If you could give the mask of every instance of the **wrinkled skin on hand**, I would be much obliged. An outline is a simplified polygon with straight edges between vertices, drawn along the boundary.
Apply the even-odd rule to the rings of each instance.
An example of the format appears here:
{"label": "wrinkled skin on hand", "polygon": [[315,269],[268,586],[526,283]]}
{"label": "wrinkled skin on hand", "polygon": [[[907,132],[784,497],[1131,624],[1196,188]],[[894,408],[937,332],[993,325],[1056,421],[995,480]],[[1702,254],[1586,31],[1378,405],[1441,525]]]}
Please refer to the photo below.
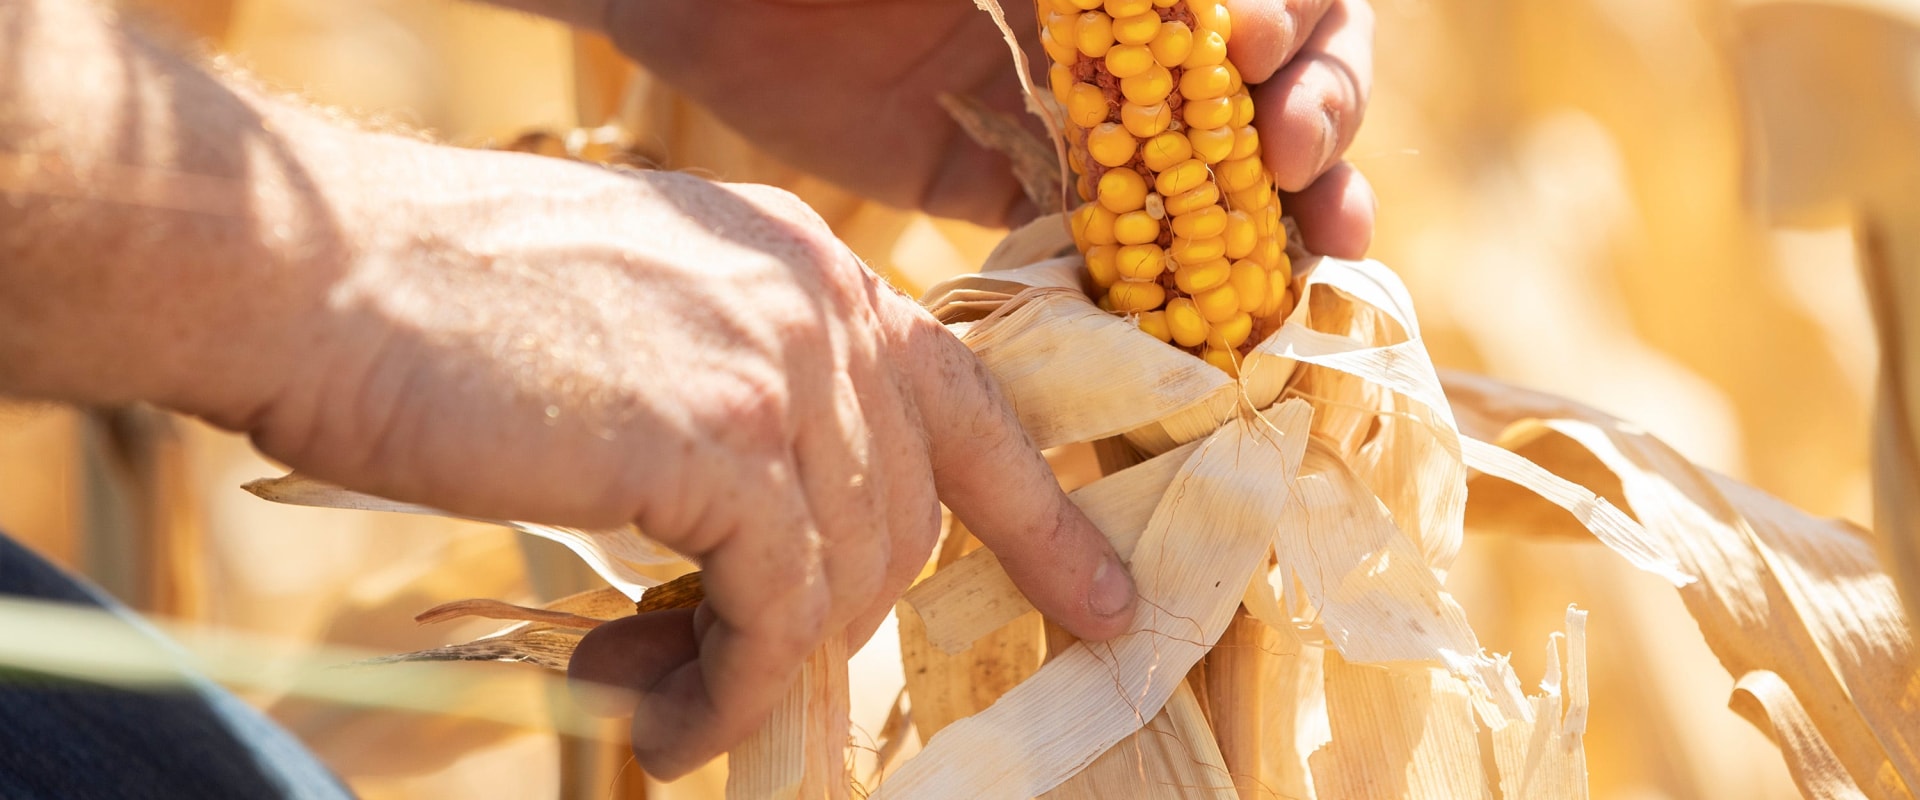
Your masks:
{"label": "wrinkled skin on hand", "polygon": [[287,387],[245,424],[262,450],[322,479],[474,515],[600,527],[630,522],[705,568],[706,600],[696,609],[647,615],[606,625],[583,643],[573,665],[577,677],[629,687],[635,751],[648,771],[667,778],[690,770],[749,735],[783,694],[798,665],[825,637],[844,631],[856,645],[869,636],[924,564],[938,532],[942,501],[991,547],[1039,608],[1079,636],[1103,640],[1127,629],[1135,602],[1129,577],[1102,536],[1066,498],[978,360],[923,309],[868,271],[799,200],[775,188],[714,183],[675,173],[622,174],[515,154],[438,151],[471,186],[424,190],[403,219],[382,219],[370,245],[334,289],[314,339],[327,342],[326,358],[296,365]]}
{"label": "wrinkled skin on hand", "polygon": [[[1016,74],[1000,34],[987,14],[960,0],[712,0],[692,4],[608,1],[605,27],[621,48],[760,146],[790,163],[888,203],[988,224],[1018,221],[1036,213],[1022,196],[1005,159],[972,142],[933,100],[940,93],[971,95],[1002,111],[1023,115]],[[1228,0],[1235,27],[1228,51],[1252,89],[1267,162],[1312,251],[1348,257],[1362,256],[1373,231],[1374,198],[1364,179],[1340,159],[1359,127],[1370,89],[1373,15],[1367,0]],[[1003,3],[1043,82],[1047,60],[1038,49],[1032,5],[1024,0]]]}

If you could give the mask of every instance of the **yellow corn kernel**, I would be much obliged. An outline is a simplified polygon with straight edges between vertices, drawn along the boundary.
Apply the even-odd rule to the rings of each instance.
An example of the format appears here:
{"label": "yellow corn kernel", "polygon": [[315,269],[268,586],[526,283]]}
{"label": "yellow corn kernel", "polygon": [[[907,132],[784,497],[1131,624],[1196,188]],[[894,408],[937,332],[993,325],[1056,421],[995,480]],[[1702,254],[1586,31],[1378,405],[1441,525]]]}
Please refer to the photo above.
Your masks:
{"label": "yellow corn kernel", "polygon": [[1234,132],[1235,138],[1233,147],[1227,158],[1231,160],[1253,157],[1259,153],[1260,144],[1257,132],[1252,125],[1243,125],[1236,128]]}
{"label": "yellow corn kernel", "polygon": [[1190,0],[1189,9],[1195,20],[1198,28],[1217,33],[1225,40],[1231,37],[1231,18],[1225,6],[1220,0]]}
{"label": "yellow corn kernel", "polygon": [[1149,45],[1150,49],[1158,63],[1170,69],[1182,65],[1191,52],[1194,37],[1190,28],[1180,21],[1167,21],[1159,24],[1156,35]]}
{"label": "yellow corn kernel", "polygon": [[1142,74],[1121,80],[1121,90],[1126,99],[1140,105],[1150,105],[1162,102],[1170,95],[1173,87],[1173,80],[1170,70],[1156,63],[1152,68]]}
{"label": "yellow corn kernel", "polygon": [[1230,377],[1239,378],[1239,367],[1237,355],[1233,351],[1214,348],[1209,347],[1202,356],[1203,360],[1227,373]]}
{"label": "yellow corn kernel", "polygon": [[1168,197],[1189,191],[1209,181],[1209,174],[1206,165],[1198,159],[1189,159],[1159,172],[1154,181],[1155,192]]}
{"label": "yellow corn kernel", "polygon": [[1191,128],[1202,129],[1220,128],[1227,125],[1231,118],[1232,108],[1229,98],[1219,97],[1205,100],[1189,100],[1183,104],[1182,113],[1184,122]]}
{"label": "yellow corn kernel", "polygon": [[1133,136],[1120,124],[1106,121],[1088,130],[1086,149],[1095,162],[1107,167],[1120,167],[1132,159],[1136,151],[1137,143]]}
{"label": "yellow corn kernel", "polygon": [[1201,160],[1210,164],[1221,161],[1230,155],[1234,142],[1234,134],[1231,128],[1224,127],[1207,129],[1198,127],[1188,129],[1186,133],[1196,156]]}
{"label": "yellow corn kernel", "polygon": [[1223,213],[1223,237],[1225,241],[1225,256],[1230,259],[1239,260],[1251,253],[1259,237],[1257,226],[1249,212],[1238,210]]}
{"label": "yellow corn kernel", "polygon": [[1177,4],[1181,0],[1152,0],[1153,4],[1156,8],[1168,8]]}
{"label": "yellow corn kernel", "polygon": [[1151,311],[1141,314],[1137,319],[1137,324],[1139,329],[1163,342],[1171,342],[1171,332],[1167,325],[1165,311]]}
{"label": "yellow corn kernel", "polygon": [[1075,185],[1076,193],[1082,201],[1091,202],[1097,198],[1097,188],[1090,174],[1081,174],[1076,179]]}
{"label": "yellow corn kernel", "polygon": [[1153,7],[1151,0],[1104,0],[1104,9],[1112,17],[1117,19],[1151,12]]}
{"label": "yellow corn kernel", "polygon": [[1257,159],[1250,158],[1223,162],[1215,166],[1215,178],[1221,188],[1229,193],[1255,187],[1260,183],[1264,175],[1264,165]]}
{"label": "yellow corn kernel", "polygon": [[1174,217],[1169,228],[1175,236],[1194,239],[1219,236],[1229,229],[1229,217],[1226,211],[1217,205],[1212,205],[1190,213]]}
{"label": "yellow corn kernel", "polygon": [[1124,127],[1132,134],[1143,139],[1147,139],[1166,131],[1172,121],[1171,106],[1166,103],[1144,106],[1124,102],[1121,107],[1121,120]]}
{"label": "yellow corn kernel", "polygon": [[1077,6],[1070,0],[1042,0],[1041,6],[1055,14],[1076,15],[1083,10]]}
{"label": "yellow corn kernel", "polygon": [[1156,282],[1121,281],[1109,288],[1107,297],[1112,305],[1114,311],[1122,313],[1140,313],[1158,308],[1165,300],[1165,289]]}
{"label": "yellow corn kernel", "polygon": [[1087,203],[1075,211],[1071,218],[1071,229],[1075,239],[1080,242],[1083,252],[1088,246],[1116,244],[1113,227],[1118,216],[1095,203]]}
{"label": "yellow corn kernel", "polygon": [[1280,209],[1279,204],[1275,203],[1253,214],[1256,232],[1262,237],[1279,237],[1283,235],[1283,226],[1280,220]]}
{"label": "yellow corn kernel", "polygon": [[1087,249],[1084,256],[1089,274],[1096,286],[1103,289],[1119,281],[1121,276],[1117,270],[1117,258],[1118,247],[1114,245],[1096,245]]}
{"label": "yellow corn kernel", "polygon": [[1115,238],[1120,244],[1129,245],[1152,243],[1160,237],[1160,223],[1144,210],[1128,212],[1117,217],[1113,229]]}
{"label": "yellow corn kernel", "polygon": [[1292,281],[1292,267],[1291,258],[1282,247],[1275,264],[1267,265],[1269,273],[1280,278],[1283,283]]}
{"label": "yellow corn kernel", "polygon": [[1182,61],[1181,66],[1190,69],[1221,64],[1226,62],[1226,40],[1218,31],[1202,30],[1194,32],[1187,58]]}
{"label": "yellow corn kernel", "polygon": [[1149,68],[1157,66],[1150,52],[1145,45],[1133,44],[1117,44],[1108,50],[1104,62],[1109,72],[1115,76],[1122,79],[1145,73]]}
{"label": "yellow corn kernel", "polygon": [[1239,304],[1237,295],[1230,285],[1224,283],[1214,289],[1193,295],[1195,303],[1201,315],[1211,323],[1219,324],[1231,319],[1239,313]]}
{"label": "yellow corn kernel", "polygon": [[1284,271],[1276,270],[1267,272],[1269,289],[1265,304],[1255,313],[1264,320],[1289,311],[1290,276],[1282,274]]}
{"label": "yellow corn kernel", "polygon": [[1074,83],[1068,91],[1065,104],[1070,121],[1081,128],[1091,128],[1107,120],[1110,110],[1108,102],[1104,94],[1098,86],[1087,83]]}
{"label": "yellow corn kernel", "polygon": [[1250,336],[1252,328],[1251,315],[1243,311],[1226,320],[1216,324],[1210,330],[1207,342],[1210,347],[1225,350],[1231,350],[1244,344]]}
{"label": "yellow corn kernel", "polygon": [[1178,195],[1165,197],[1163,203],[1165,213],[1176,216],[1192,212],[1219,202],[1220,194],[1217,187],[1210,181],[1195,189]]}
{"label": "yellow corn kernel", "polygon": [[1229,60],[1223,64],[1228,73],[1230,84],[1229,95],[1238,95],[1244,90],[1245,85],[1238,69],[1233,62]]}
{"label": "yellow corn kernel", "polygon": [[1079,146],[1068,147],[1068,160],[1073,172],[1077,174],[1085,174],[1090,171],[1083,149],[1084,144],[1082,141]]}
{"label": "yellow corn kernel", "polygon": [[1081,11],[1091,11],[1103,8],[1104,0],[1067,0],[1068,4]]}
{"label": "yellow corn kernel", "polygon": [[1189,298],[1181,297],[1168,302],[1165,311],[1165,319],[1172,340],[1184,347],[1195,347],[1206,341],[1210,325],[1199,313],[1193,301]]}
{"label": "yellow corn kernel", "polygon": [[1122,246],[1117,253],[1115,263],[1119,275],[1125,280],[1144,281],[1156,280],[1166,269],[1166,255],[1157,244],[1146,243]]}
{"label": "yellow corn kernel", "polygon": [[1074,41],[1079,52],[1090,58],[1102,58],[1115,43],[1111,27],[1111,17],[1099,11],[1089,11],[1080,15],[1077,22]]}
{"label": "yellow corn kernel", "polygon": [[1197,239],[1189,239],[1182,237],[1174,237],[1169,248],[1169,253],[1176,262],[1182,265],[1206,263],[1223,258],[1225,250],[1225,239],[1217,236]]}
{"label": "yellow corn kernel", "polygon": [[1236,128],[1250,125],[1255,117],[1255,106],[1249,94],[1243,88],[1232,93],[1233,113],[1229,124]]}
{"label": "yellow corn kernel", "polygon": [[1096,302],[1096,307],[1104,312],[1111,313],[1116,312],[1109,293],[1103,293]]}
{"label": "yellow corn kernel", "polygon": [[1224,65],[1213,66],[1197,67],[1185,70],[1180,80],[1179,89],[1181,96],[1190,100],[1203,100],[1230,96],[1232,77]]}
{"label": "yellow corn kernel", "polygon": [[1079,50],[1073,39],[1063,41],[1055,38],[1048,29],[1043,27],[1040,33],[1041,42],[1050,59],[1055,63],[1072,64],[1079,58]]}
{"label": "yellow corn kernel", "polygon": [[1148,45],[1157,37],[1162,22],[1157,14],[1150,10],[1144,13],[1125,17],[1116,17],[1111,27],[1117,43],[1132,45]]}
{"label": "yellow corn kernel", "polygon": [[1267,207],[1273,200],[1273,192],[1270,186],[1266,184],[1263,176],[1261,183],[1255,187],[1231,193],[1228,197],[1231,208],[1251,211],[1258,211]]}
{"label": "yellow corn kernel", "polygon": [[1265,269],[1272,270],[1280,266],[1282,262],[1286,257],[1281,242],[1275,238],[1263,238],[1258,241],[1248,258]]}
{"label": "yellow corn kernel", "polygon": [[1049,84],[1055,98],[1063,107],[1067,104],[1070,91],[1077,83],[1073,78],[1071,69],[1066,65],[1055,62],[1049,68]]}
{"label": "yellow corn kernel", "polygon": [[1243,312],[1252,313],[1265,305],[1268,298],[1269,290],[1268,270],[1251,261],[1242,260],[1235,262],[1232,266],[1229,283],[1234,289],[1239,299],[1239,309]]}
{"label": "yellow corn kernel", "polygon": [[1181,132],[1164,132],[1149,139],[1141,148],[1141,155],[1144,165],[1153,172],[1163,172],[1193,157],[1189,139]]}
{"label": "yellow corn kernel", "polygon": [[1081,12],[1075,10],[1070,12],[1049,14],[1042,21],[1043,28],[1051,34],[1056,41],[1063,42],[1075,42],[1077,38],[1077,29]]}
{"label": "yellow corn kernel", "polygon": [[1116,214],[1120,214],[1141,209],[1144,205],[1147,188],[1146,180],[1132,169],[1119,168],[1107,171],[1099,180],[1096,193],[1102,206]]}
{"label": "yellow corn kernel", "polygon": [[1174,273],[1176,287],[1185,293],[1196,297],[1202,293],[1211,291],[1227,284],[1231,277],[1231,266],[1223,258],[1203,263],[1177,266]]}

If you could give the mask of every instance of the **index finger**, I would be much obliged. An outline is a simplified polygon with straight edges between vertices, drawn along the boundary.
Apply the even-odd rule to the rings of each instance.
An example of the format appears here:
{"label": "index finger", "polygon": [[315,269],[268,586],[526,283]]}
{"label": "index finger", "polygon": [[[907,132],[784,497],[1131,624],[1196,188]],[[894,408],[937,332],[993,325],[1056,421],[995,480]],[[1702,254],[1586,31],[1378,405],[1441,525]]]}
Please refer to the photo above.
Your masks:
{"label": "index finger", "polygon": [[1011,579],[1044,615],[1082,639],[1102,641],[1126,632],[1131,623],[1137,599],[1131,577],[1106,538],[1065,495],[983,364],[957,339],[930,319],[916,330],[914,387],[929,440],[929,453],[939,497],[996,556]]}

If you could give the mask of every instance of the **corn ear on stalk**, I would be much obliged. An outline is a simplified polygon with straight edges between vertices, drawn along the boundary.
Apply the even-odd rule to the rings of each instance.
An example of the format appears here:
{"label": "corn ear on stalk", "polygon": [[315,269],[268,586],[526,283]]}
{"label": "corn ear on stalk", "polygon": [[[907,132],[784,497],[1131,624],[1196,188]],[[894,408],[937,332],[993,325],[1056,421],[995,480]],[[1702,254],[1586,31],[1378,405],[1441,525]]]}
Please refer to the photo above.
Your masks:
{"label": "corn ear on stalk", "polygon": [[1275,187],[1262,161],[1252,98],[1226,51],[1232,23],[1222,0],[1038,0],[1042,42],[1050,60],[1049,79],[1054,96],[1066,113],[1069,158],[1082,205],[1071,214],[1072,231],[1102,308],[1135,317],[1140,329],[1236,374],[1241,356],[1292,309],[1291,270]]}

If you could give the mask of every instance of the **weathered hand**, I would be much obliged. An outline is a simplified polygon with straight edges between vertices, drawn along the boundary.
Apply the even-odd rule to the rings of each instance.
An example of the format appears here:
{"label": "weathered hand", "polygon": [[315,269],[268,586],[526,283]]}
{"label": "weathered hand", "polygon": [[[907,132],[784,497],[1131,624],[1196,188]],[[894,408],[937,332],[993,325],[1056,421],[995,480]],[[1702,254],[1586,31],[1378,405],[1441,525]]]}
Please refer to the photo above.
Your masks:
{"label": "weathered hand", "polygon": [[942,500],[990,547],[1041,610],[1079,636],[1104,640],[1128,627],[1134,600],[1130,579],[1103,537],[1065,497],[976,358],[923,310],[870,273],[800,201],[774,188],[713,183],[672,173],[623,174],[518,155],[441,150],[407,143],[424,170],[392,177],[402,198],[376,232],[330,295],[329,311],[312,331],[325,348],[300,365],[272,403],[249,414],[259,447],[304,471],[351,487],[482,516],[604,527],[629,521],[704,567],[707,601],[696,611],[635,618],[596,631],[576,656],[576,674],[635,689],[634,748],[648,771],[669,778],[693,768],[748,735],[783,694],[798,664],[825,636],[845,630],[854,644],[868,637],[923,565],[937,533]]}
{"label": "weathered hand", "polygon": [[[694,3],[651,3],[606,0],[605,27],[624,50],[768,151],[798,166],[883,201],[992,225],[1032,214],[1003,159],[969,140],[934,101],[939,93],[969,94],[1000,110],[1022,114],[1017,79],[1000,35],[988,16],[962,0],[719,0]],[[1366,0],[1227,0],[1235,24],[1228,51],[1253,89],[1267,161],[1314,251],[1356,257],[1364,251],[1372,233],[1373,194],[1362,177],[1339,159],[1360,126],[1370,86],[1373,14]],[[1041,81],[1046,77],[1029,2],[1006,0],[1009,19],[1028,43]]]}

